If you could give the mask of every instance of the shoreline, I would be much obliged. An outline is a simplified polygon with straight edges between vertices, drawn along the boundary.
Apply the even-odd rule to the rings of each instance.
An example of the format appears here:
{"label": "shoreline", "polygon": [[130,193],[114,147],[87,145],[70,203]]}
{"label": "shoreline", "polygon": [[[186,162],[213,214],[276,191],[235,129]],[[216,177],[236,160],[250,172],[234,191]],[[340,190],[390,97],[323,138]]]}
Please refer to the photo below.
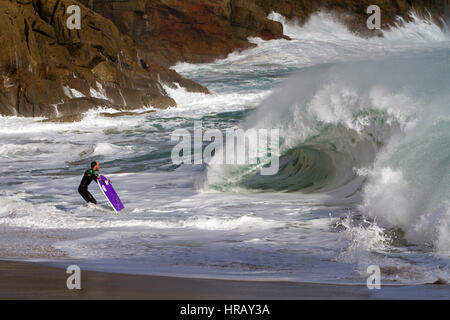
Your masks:
{"label": "shoreline", "polygon": [[32,300],[73,299],[89,300],[106,299],[142,300],[293,300],[326,299],[362,300],[371,299],[450,299],[450,285],[425,285],[386,287],[382,290],[368,290],[365,286],[357,285],[343,285],[274,281],[221,280],[163,276],[122,274],[109,272],[87,271],[81,271],[81,290],[67,290],[66,281],[69,276],[63,268],[52,267],[33,262],[21,262],[0,260],[0,300],[19,299]]}
{"label": "shoreline", "polygon": [[362,286],[355,286],[316,284],[289,282],[230,280],[221,280],[149,275],[137,275],[92,271],[81,271],[81,290],[69,290],[66,286],[67,279],[70,275],[64,269],[31,262],[4,261],[0,260],[0,299],[36,299],[40,300],[53,299],[121,299],[182,300],[230,300],[247,300],[251,299],[272,300],[295,299],[367,299],[371,297],[368,289]]}

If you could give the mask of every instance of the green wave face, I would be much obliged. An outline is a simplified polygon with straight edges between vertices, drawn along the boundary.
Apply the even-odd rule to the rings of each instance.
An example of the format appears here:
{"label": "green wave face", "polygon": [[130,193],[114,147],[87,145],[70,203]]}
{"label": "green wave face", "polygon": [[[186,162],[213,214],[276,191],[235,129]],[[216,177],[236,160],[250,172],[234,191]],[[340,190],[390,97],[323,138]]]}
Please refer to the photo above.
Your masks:
{"label": "green wave face", "polygon": [[271,176],[263,176],[259,173],[261,166],[268,165],[269,159],[260,159],[258,165],[227,166],[219,165],[211,165],[207,171],[206,188],[222,191],[245,190],[252,191],[279,191],[290,192],[299,191],[305,193],[329,191],[344,186],[358,177],[358,170],[372,168],[381,150],[385,149],[395,141],[402,140],[406,141],[412,126],[428,126],[431,118],[441,119],[450,109],[445,103],[449,90],[450,64],[442,63],[449,59],[448,49],[437,52],[413,55],[407,58],[390,58],[382,60],[320,65],[302,70],[299,74],[289,79],[282,88],[276,90],[253,112],[240,124],[245,128],[280,129],[280,164],[278,174]]}
{"label": "green wave face", "polygon": [[[280,143],[279,171],[274,175],[260,175],[260,167],[270,165],[270,156],[259,160],[258,165],[211,165],[208,171],[208,187],[220,191],[246,190],[255,192],[262,191],[297,192],[308,193],[330,191],[345,185],[357,178],[357,170],[371,164],[374,160],[379,149],[384,145],[384,141],[376,137],[377,132],[384,132],[383,139],[400,130],[400,124],[384,111],[370,110],[353,115],[351,122],[358,130],[352,129],[340,123],[336,125],[318,122],[314,131],[318,133],[292,147],[292,135],[284,131]],[[360,123],[365,123],[365,127],[360,127]]]}
{"label": "green wave face", "polygon": [[336,175],[336,170],[331,156],[328,150],[324,149],[320,145],[316,146],[313,145],[309,146],[307,145],[291,150],[280,158],[280,168],[277,175],[269,176],[256,175],[243,180],[240,184],[248,188],[253,189],[276,191],[284,191],[288,192],[299,191],[309,192],[323,189]]}

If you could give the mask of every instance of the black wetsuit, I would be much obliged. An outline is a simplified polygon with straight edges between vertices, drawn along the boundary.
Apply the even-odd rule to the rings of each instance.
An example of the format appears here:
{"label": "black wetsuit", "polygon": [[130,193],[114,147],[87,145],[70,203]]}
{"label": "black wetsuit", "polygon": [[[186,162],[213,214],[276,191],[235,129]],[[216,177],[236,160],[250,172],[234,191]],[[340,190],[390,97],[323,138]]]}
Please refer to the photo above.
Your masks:
{"label": "black wetsuit", "polygon": [[98,176],[97,172],[92,169],[90,169],[85,172],[82,180],[78,189],[78,191],[85,201],[88,202],[96,204],[97,203],[95,199],[92,195],[88,190],[88,186],[94,179],[97,183]]}

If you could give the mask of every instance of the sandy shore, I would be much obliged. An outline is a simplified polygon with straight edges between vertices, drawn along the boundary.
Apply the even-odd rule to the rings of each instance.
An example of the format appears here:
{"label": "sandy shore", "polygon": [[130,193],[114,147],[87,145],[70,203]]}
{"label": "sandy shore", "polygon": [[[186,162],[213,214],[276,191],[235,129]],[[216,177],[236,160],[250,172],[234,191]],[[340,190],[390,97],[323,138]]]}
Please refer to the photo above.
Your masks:
{"label": "sandy shore", "polygon": [[366,287],[358,286],[344,286],[309,284],[286,282],[236,281],[182,278],[174,277],[131,275],[86,271],[81,271],[81,290],[68,290],[66,286],[67,277],[66,270],[32,263],[0,261],[0,299],[237,299],[321,299],[325,298],[346,299],[366,299],[371,296]]}
{"label": "sandy shore", "polygon": [[402,299],[450,299],[450,289],[449,285],[388,287],[375,291],[370,291],[364,286],[355,286],[284,282],[244,281],[201,279],[140,275],[131,275],[101,272],[87,271],[81,271],[81,290],[69,290],[66,286],[67,275],[65,269],[56,268],[33,263],[0,261],[0,299],[161,299],[174,300],[219,299],[224,300],[231,299],[235,300],[296,299],[368,299],[375,298]]}

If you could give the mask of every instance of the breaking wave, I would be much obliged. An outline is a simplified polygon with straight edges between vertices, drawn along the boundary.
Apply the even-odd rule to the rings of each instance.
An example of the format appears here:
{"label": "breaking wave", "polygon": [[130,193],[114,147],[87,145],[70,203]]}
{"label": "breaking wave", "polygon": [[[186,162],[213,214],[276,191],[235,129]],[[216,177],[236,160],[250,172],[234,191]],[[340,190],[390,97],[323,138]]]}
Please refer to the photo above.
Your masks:
{"label": "breaking wave", "polygon": [[413,54],[406,56],[355,62],[326,64],[304,69],[289,79],[284,86],[274,91],[244,123],[245,128],[280,129],[280,167],[277,175],[265,176],[258,174],[260,166],[266,164],[271,158],[264,159],[260,165],[234,166],[211,165],[207,173],[207,186],[212,189],[231,190],[237,187],[253,191],[264,190],[314,192],[332,192],[356,180],[360,180],[342,196],[349,196],[360,189],[363,181],[367,181],[362,190],[363,197],[362,212],[403,229],[409,241],[419,243],[426,242],[440,250],[449,250],[449,228],[446,222],[449,216],[450,164],[450,107],[450,50],[442,49],[429,53]]}

